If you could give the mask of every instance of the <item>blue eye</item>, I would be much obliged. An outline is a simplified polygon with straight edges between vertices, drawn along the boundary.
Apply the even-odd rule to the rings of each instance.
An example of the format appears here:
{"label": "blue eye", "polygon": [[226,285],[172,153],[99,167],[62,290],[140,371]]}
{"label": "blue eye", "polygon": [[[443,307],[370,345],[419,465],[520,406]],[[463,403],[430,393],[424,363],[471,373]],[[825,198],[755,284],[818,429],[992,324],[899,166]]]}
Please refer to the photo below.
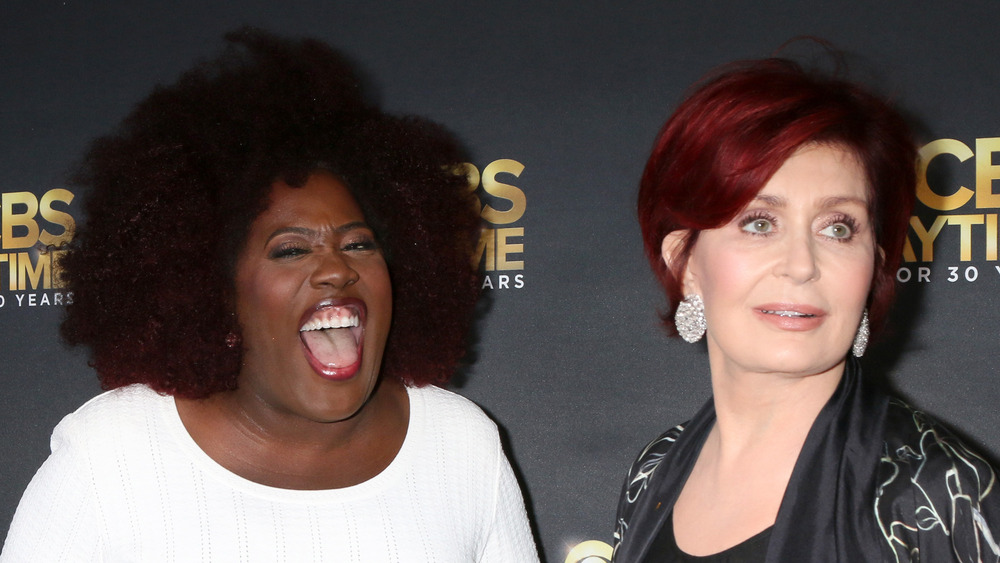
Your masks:
{"label": "blue eye", "polygon": [[768,234],[772,232],[774,228],[772,221],[763,217],[752,217],[745,220],[741,223],[741,229],[745,232],[753,234]]}
{"label": "blue eye", "polygon": [[821,230],[820,234],[839,240],[849,240],[853,235],[853,228],[843,222],[839,222],[830,225]]}
{"label": "blue eye", "polygon": [[858,222],[852,217],[845,214],[840,214],[830,218],[825,227],[820,230],[819,234],[830,238],[839,242],[849,242],[858,231]]}

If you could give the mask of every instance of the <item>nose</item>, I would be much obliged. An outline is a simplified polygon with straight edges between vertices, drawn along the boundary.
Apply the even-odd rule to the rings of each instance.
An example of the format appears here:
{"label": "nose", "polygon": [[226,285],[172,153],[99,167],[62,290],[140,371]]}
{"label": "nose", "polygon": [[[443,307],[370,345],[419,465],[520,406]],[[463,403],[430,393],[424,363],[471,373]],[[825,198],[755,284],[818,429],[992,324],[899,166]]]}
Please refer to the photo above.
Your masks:
{"label": "nose", "polygon": [[820,270],[818,266],[815,243],[811,236],[803,235],[790,236],[786,239],[786,243],[781,250],[782,254],[779,259],[775,272],[777,276],[786,277],[797,283],[819,280]]}
{"label": "nose", "polygon": [[352,267],[349,259],[336,251],[320,253],[313,255],[317,261],[316,266],[311,275],[310,281],[314,287],[329,286],[339,288],[350,286],[359,280],[359,272]]}

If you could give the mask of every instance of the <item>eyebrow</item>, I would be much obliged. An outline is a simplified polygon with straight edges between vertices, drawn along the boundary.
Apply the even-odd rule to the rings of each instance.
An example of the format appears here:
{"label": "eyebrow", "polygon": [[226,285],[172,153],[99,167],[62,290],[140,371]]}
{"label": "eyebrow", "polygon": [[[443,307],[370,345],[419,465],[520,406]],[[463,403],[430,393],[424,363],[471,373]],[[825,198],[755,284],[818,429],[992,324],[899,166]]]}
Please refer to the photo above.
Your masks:
{"label": "eyebrow", "polygon": [[[290,226],[277,229],[269,235],[264,244],[269,242],[273,239],[284,234],[296,234],[307,237],[317,236],[318,230],[302,227]],[[360,221],[356,221],[337,226],[332,230],[336,233],[343,233],[357,229],[361,229],[372,230],[366,223]]]}
{"label": "eyebrow", "polygon": [[[855,197],[839,196],[824,198],[821,202],[821,207],[826,208],[835,207],[842,204],[855,204],[867,208],[868,202],[863,199]],[[787,202],[783,197],[764,194],[759,194],[754,197],[754,201],[762,203],[770,207],[782,208],[786,206]]]}

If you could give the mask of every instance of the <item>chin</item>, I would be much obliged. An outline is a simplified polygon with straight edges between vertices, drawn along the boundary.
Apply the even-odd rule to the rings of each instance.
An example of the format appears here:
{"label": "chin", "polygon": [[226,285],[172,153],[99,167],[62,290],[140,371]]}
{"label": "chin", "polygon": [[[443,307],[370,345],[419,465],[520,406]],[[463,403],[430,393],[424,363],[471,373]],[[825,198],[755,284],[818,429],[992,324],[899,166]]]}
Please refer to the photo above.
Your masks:
{"label": "chin", "polygon": [[810,350],[803,346],[799,345],[776,350],[770,363],[774,371],[808,376],[827,372],[845,360],[847,353],[837,354],[831,353],[832,347],[819,350]]}
{"label": "chin", "polygon": [[353,379],[339,382],[330,382],[334,385],[324,385],[322,389],[314,389],[315,393],[311,400],[303,398],[303,405],[311,414],[311,418],[319,422],[337,422],[349,419],[355,416],[364,409],[374,393],[374,383],[369,379],[365,379],[364,375],[360,372],[355,374]]}
{"label": "chin", "polygon": [[318,409],[314,416],[315,421],[325,423],[334,423],[343,421],[352,418],[363,410],[366,401],[360,401],[352,405],[339,405]]}

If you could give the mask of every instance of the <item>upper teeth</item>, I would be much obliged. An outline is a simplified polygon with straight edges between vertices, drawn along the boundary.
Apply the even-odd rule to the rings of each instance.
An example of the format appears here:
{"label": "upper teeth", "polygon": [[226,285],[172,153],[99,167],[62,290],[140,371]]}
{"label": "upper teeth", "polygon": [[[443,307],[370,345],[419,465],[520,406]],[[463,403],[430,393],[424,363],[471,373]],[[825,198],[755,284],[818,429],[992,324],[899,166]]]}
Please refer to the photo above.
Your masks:
{"label": "upper teeth", "polygon": [[801,313],[793,311],[779,310],[781,311],[769,310],[762,310],[766,314],[773,314],[784,317],[811,317],[815,315],[809,314]]}
{"label": "upper teeth", "polygon": [[345,312],[340,314],[326,314],[317,316],[304,324],[299,331],[321,330],[325,329],[354,327],[359,326],[359,315]]}

